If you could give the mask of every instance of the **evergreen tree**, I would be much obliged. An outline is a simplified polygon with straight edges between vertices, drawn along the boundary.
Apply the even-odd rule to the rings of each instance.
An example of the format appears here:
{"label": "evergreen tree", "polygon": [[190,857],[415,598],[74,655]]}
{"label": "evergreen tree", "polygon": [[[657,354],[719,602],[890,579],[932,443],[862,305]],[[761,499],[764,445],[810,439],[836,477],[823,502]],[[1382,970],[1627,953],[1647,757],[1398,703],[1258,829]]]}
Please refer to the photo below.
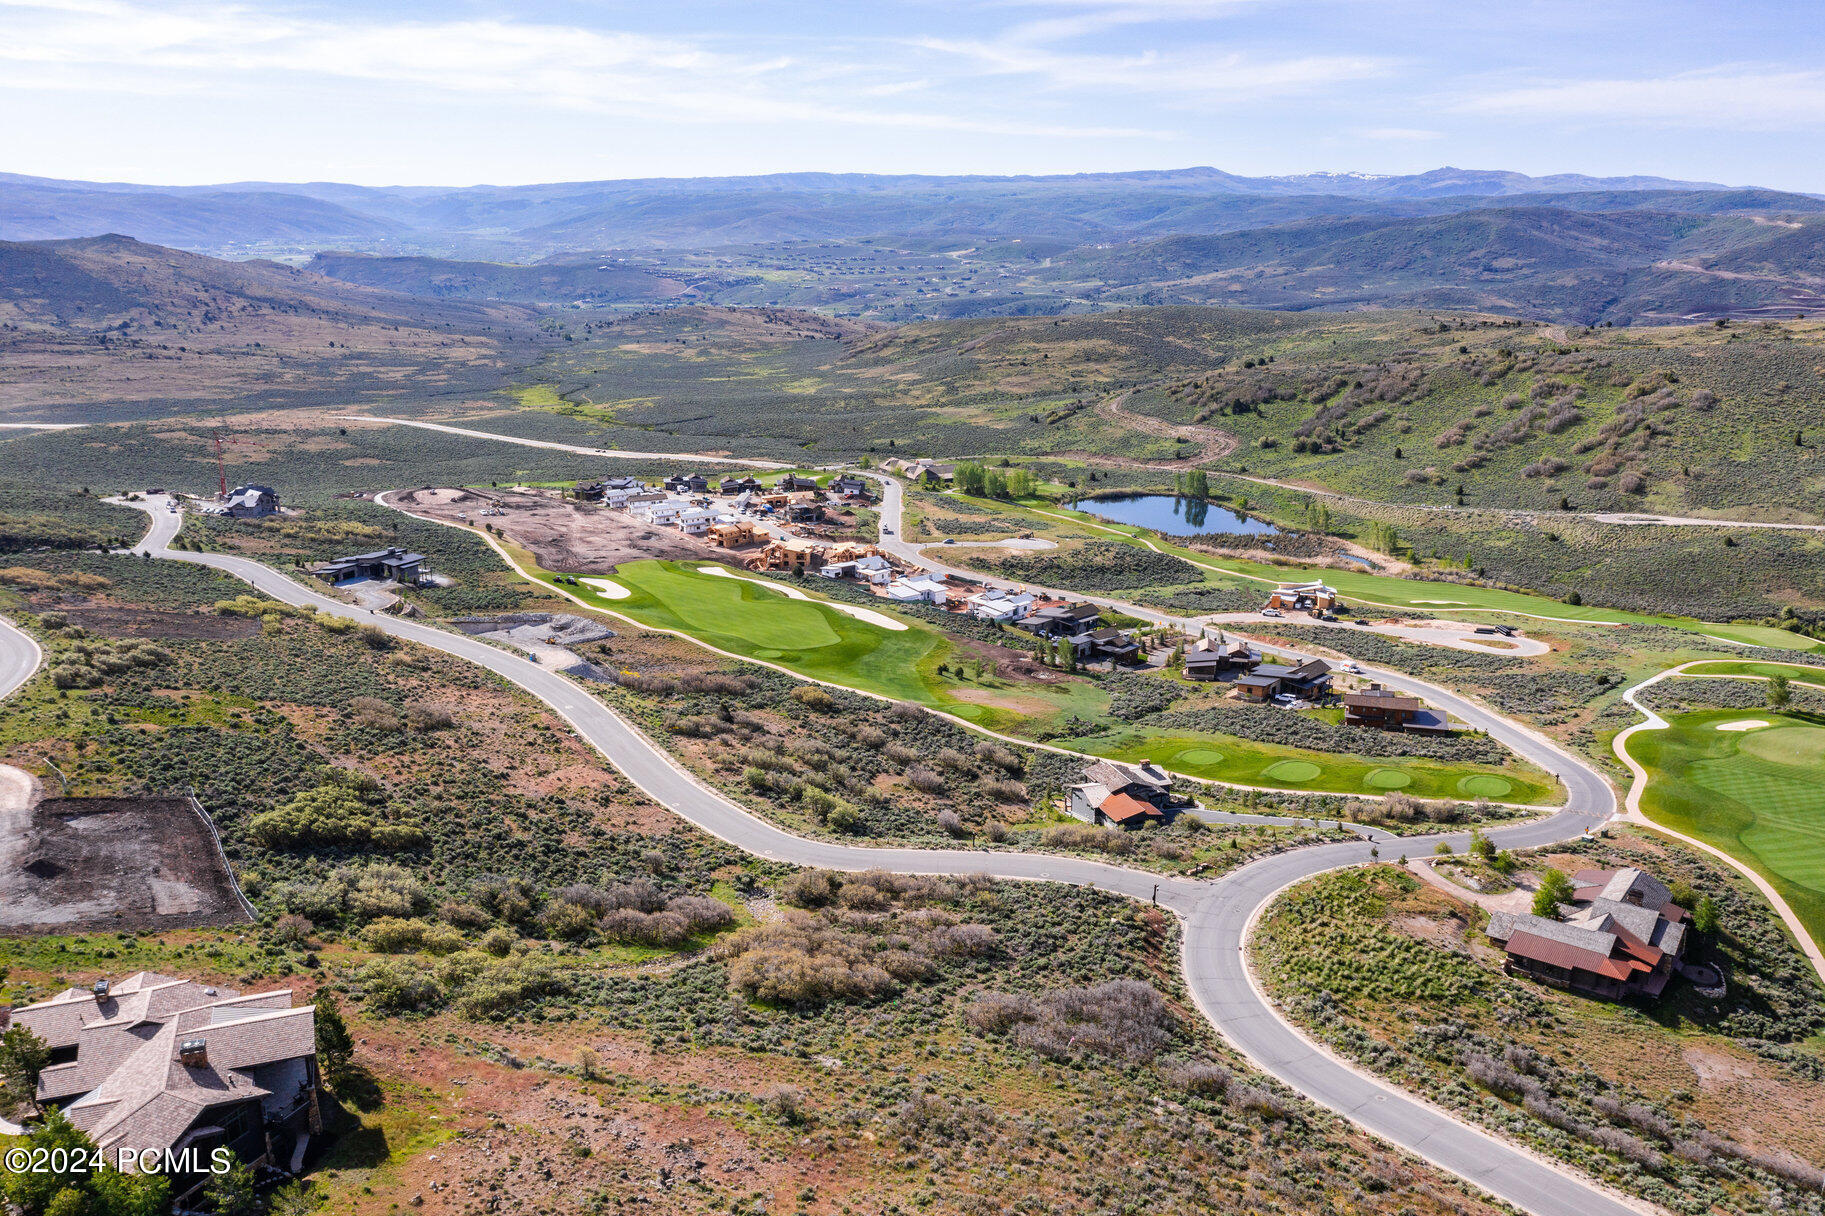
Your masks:
{"label": "evergreen tree", "polygon": [[316,998],[315,1009],[316,1044],[321,1068],[333,1087],[339,1085],[348,1078],[352,1070],[354,1043],[337,1001],[332,993],[323,990]]}

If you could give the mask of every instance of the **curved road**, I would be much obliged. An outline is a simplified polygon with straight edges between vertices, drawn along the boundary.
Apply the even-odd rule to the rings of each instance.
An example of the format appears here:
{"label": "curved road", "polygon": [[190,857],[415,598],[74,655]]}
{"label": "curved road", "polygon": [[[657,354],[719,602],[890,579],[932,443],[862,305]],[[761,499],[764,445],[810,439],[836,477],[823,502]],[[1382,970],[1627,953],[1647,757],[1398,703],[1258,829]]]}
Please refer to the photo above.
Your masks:
{"label": "curved road", "polygon": [[[166,547],[182,522],[162,498],[137,504],[153,516],[149,534],[134,551],[210,566],[242,579],[275,600],[377,625],[393,635],[478,663],[546,702],[646,794],[710,833],[755,854],[797,865],[851,870],[878,867],[906,873],[967,874],[1090,885],[1140,900],[1155,899],[1182,918],[1185,980],[1196,1003],[1224,1037],[1257,1065],[1308,1097],[1417,1156],[1537,1216],[1630,1216],[1641,1208],[1337,1060],[1281,1019],[1253,984],[1244,946],[1253,920],[1278,891],[1313,874],[1370,861],[1369,841],[1332,844],[1268,857],[1212,883],[1151,874],[1087,860],[1028,853],[854,847],[800,838],[768,823],[695,780],[631,724],[567,678],[473,638],[402,618],[372,614],[313,590],[256,561],[224,554],[174,551]],[[1542,737],[1469,702],[1424,685],[1426,693],[1486,728],[1503,743],[1559,774],[1569,790],[1567,808],[1553,816],[1489,832],[1501,847],[1529,847],[1566,839],[1609,818],[1616,807],[1609,787],[1596,772]],[[1464,836],[1401,838],[1400,848],[1428,854],[1442,838],[1461,848]]]}

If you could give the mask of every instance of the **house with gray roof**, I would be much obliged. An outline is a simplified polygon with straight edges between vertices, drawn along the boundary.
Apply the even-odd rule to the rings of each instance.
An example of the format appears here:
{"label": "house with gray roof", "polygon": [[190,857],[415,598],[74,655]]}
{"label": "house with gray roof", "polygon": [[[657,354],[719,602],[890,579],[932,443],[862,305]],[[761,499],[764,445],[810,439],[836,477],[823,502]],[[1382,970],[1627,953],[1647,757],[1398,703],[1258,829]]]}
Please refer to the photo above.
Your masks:
{"label": "house with gray roof", "polygon": [[[227,1148],[253,1167],[302,1159],[305,1144],[322,1130],[313,1005],[294,1006],[290,990],[246,994],[142,971],[117,981],[101,980],[88,988],[70,988],[42,1002],[0,1013],[0,1025],[24,1025],[48,1044],[52,1062],[42,1071],[36,1097],[40,1106],[59,1108],[114,1163],[127,1151],[156,1155],[193,1149],[204,1164],[216,1148]],[[180,1201],[207,1181],[207,1175],[172,1177],[172,1195]]]}
{"label": "house with gray roof", "polygon": [[1512,974],[1525,974],[1548,985],[1611,999],[1659,997],[1678,968],[1689,945],[1690,915],[1672,902],[1670,890],[1655,877],[1635,868],[1581,871],[1573,877],[1574,893],[1562,920],[1512,912],[1493,912],[1485,933],[1506,951],[1506,969]]}

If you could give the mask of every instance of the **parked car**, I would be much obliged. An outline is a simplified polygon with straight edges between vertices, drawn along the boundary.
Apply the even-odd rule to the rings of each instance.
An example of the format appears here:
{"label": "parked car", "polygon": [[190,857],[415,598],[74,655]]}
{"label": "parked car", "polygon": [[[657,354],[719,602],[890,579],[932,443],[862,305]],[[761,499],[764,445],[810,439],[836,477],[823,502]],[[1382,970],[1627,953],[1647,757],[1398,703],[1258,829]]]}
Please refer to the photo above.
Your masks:
{"label": "parked car", "polygon": [[1261,609],[1260,615],[1267,617],[1273,617],[1277,618],[1282,616],[1282,612],[1278,609],[1269,607]]}

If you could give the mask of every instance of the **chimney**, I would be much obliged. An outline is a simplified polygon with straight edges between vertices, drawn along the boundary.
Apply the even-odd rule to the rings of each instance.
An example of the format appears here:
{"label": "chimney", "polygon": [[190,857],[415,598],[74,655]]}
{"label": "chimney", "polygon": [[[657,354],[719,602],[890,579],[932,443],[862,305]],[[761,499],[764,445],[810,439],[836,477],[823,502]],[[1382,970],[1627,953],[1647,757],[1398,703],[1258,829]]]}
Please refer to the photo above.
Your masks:
{"label": "chimney", "polygon": [[206,1039],[198,1038],[183,1041],[179,1047],[179,1061],[187,1067],[194,1068],[207,1067]]}
{"label": "chimney", "polygon": [[92,986],[92,993],[96,1003],[104,1002],[109,998],[110,984],[107,979],[98,979]]}

